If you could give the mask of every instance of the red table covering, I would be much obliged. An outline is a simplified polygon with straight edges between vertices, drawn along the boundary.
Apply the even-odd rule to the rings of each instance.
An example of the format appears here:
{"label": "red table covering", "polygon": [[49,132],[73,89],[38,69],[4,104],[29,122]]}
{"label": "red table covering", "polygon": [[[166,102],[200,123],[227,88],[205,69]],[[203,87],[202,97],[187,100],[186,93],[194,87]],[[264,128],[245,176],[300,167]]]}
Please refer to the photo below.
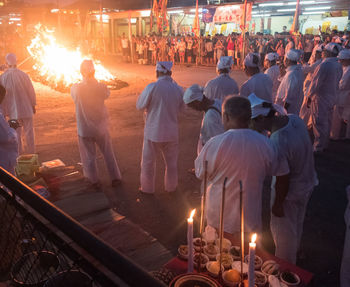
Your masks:
{"label": "red table covering", "polygon": [[[310,286],[313,278],[313,273],[312,273],[297,266],[275,256],[267,252],[260,248],[257,248],[256,254],[261,257],[263,261],[270,260],[275,260],[280,266],[280,271],[288,271],[296,273],[300,277],[301,281],[299,286],[302,287]],[[187,272],[187,261],[181,259],[176,257],[172,259],[167,263],[166,263],[164,267],[178,274],[182,274]],[[225,238],[230,239],[233,245],[239,246],[239,244],[234,244],[238,242],[236,237],[225,233]],[[247,246],[248,244],[244,245]]]}

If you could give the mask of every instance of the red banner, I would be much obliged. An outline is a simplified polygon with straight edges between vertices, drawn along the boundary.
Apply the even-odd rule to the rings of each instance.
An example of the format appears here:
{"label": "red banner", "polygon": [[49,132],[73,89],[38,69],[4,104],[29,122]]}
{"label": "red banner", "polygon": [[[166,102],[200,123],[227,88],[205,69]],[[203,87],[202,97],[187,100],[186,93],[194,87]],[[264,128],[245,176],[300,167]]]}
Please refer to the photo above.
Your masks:
{"label": "red banner", "polygon": [[[243,16],[244,10],[244,6],[243,4],[241,5],[228,5],[217,7],[216,10],[213,20],[214,23],[223,23],[227,22],[238,23],[242,23]],[[247,3],[246,21],[250,21],[251,19],[252,3]]]}

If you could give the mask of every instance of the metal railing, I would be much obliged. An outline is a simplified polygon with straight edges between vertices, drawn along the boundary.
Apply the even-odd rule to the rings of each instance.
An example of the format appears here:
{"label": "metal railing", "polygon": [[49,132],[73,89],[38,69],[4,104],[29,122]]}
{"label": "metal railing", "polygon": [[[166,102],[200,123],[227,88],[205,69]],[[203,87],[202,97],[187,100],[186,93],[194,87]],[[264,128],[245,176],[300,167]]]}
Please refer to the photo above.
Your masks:
{"label": "metal railing", "polygon": [[165,286],[136,264],[96,236],[75,220],[53,205],[10,174],[0,167],[0,275],[9,274],[13,284],[24,286],[43,286],[47,287],[62,286],[153,286]]}

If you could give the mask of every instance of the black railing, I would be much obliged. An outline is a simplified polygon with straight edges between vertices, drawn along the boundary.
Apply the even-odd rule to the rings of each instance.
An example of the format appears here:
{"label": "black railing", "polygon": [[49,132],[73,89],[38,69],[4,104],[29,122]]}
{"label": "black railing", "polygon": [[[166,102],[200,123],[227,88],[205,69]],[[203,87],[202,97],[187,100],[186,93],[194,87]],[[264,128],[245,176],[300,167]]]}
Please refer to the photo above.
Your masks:
{"label": "black railing", "polygon": [[18,285],[27,286],[43,286],[47,287],[60,286],[155,286],[165,286],[136,264],[100,239],[75,220],[53,205],[10,174],[0,167],[0,275],[10,274],[11,280]]}

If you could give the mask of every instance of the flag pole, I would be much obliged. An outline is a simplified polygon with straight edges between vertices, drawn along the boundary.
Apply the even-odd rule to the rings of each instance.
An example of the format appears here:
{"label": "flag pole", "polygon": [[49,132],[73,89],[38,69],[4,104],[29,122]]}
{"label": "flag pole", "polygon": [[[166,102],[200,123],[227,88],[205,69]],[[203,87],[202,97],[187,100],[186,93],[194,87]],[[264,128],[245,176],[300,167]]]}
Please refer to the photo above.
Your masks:
{"label": "flag pole", "polygon": [[243,64],[243,62],[245,57],[246,35],[246,16],[247,4],[247,0],[245,0],[244,4],[243,25],[243,32],[242,30],[243,36],[243,42],[242,49],[243,49],[242,53],[242,57],[241,58]]}

